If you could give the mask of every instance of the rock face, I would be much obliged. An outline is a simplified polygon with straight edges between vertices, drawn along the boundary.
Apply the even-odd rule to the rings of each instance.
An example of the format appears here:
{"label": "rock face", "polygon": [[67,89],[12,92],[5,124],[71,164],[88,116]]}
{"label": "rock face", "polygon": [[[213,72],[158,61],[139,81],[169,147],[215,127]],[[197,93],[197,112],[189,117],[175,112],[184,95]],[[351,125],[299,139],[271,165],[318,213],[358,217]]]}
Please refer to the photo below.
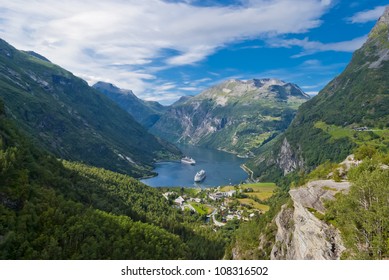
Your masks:
{"label": "rock face", "polygon": [[275,79],[258,79],[243,81],[233,79],[222,83],[204,91],[200,94],[189,99],[184,99],[172,106],[155,124],[150,131],[157,135],[170,141],[210,147],[244,155],[263,143],[268,141],[287,128],[299,106],[310,98],[298,86]]}
{"label": "rock face", "polygon": [[277,229],[276,241],[271,253],[271,259],[278,259],[305,260],[309,259],[322,260],[330,260],[339,259],[341,254],[344,249],[341,239],[339,231],[331,225],[325,223],[315,216],[316,212],[323,214],[325,210],[323,203],[324,200],[333,199],[336,192],[348,191],[350,185],[347,181],[338,183],[331,180],[320,180],[308,183],[307,186],[291,190],[290,193],[293,203],[292,207],[284,205],[275,220],[278,230]]}
{"label": "rock face", "polygon": [[303,160],[296,155],[286,138],[284,138],[284,140],[282,144],[281,149],[278,155],[276,163],[282,170],[284,175],[285,175],[299,168],[303,167]]}

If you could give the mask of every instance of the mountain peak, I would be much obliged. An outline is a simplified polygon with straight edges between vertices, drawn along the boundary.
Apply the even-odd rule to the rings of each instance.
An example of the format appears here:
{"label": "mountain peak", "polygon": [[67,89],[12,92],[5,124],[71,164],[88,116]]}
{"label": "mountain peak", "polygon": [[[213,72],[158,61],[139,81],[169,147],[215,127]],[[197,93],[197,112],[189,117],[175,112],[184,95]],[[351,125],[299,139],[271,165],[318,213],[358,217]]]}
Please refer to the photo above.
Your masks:
{"label": "mountain peak", "polygon": [[385,10],[383,14],[378,20],[376,24],[373,28],[369,34],[369,39],[368,41],[372,40],[378,37],[381,37],[386,36],[382,39],[384,39],[387,41],[388,41],[388,37],[389,21],[389,5]]}
{"label": "mountain peak", "polygon": [[121,89],[114,85],[114,84],[100,81],[98,82],[92,86],[92,87],[101,91],[109,91],[112,93],[120,94],[125,95],[130,95],[136,97],[132,90]]}
{"label": "mountain peak", "polygon": [[383,14],[379,19],[369,34],[367,40],[360,50],[355,53],[359,54],[363,54],[364,58],[359,61],[369,61],[368,67],[370,68],[377,69],[381,67],[385,61],[389,61],[389,5]]}
{"label": "mountain peak", "polygon": [[382,16],[380,17],[379,22],[384,22],[389,23],[389,6],[387,6]]}

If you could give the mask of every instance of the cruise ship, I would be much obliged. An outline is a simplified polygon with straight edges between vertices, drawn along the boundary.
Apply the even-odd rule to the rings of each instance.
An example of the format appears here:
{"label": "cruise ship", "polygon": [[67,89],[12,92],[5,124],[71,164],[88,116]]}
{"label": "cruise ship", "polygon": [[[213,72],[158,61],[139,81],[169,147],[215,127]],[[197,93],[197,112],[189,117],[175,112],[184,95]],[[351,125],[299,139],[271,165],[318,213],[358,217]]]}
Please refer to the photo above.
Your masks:
{"label": "cruise ship", "polygon": [[191,165],[195,165],[196,162],[193,158],[185,156],[185,157],[181,159],[181,163],[189,164]]}
{"label": "cruise ship", "polygon": [[197,172],[194,178],[195,183],[196,182],[200,182],[204,180],[206,176],[206,174],[205,170],[199,170],[201,171]]}

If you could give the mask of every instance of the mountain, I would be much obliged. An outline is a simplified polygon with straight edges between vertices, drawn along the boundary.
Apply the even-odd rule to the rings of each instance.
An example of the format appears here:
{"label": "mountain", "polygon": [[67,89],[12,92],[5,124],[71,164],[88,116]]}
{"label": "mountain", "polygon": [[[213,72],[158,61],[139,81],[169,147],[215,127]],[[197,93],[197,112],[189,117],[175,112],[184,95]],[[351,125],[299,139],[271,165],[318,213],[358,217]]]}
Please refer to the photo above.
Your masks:
{"label": "mountain", "polygon": [[273,179],[300,169],[311,170],[316,166],[328,160],[338,162],[345,158],[357,146],[368,143],[379,149],[386,149],[389,145],[389,139],[386,135],[389,127],[389,74],[389,7],[370,33],[364,45],[354,53],[351,61],[344,71],[327,85],[319,94],[300,107],[294,120],[284,134],[256,151],[260,155],[247,164],[260,179]]}
{"label": "mountain", "polygon": [[174,143],[184,143],[220,149],[239,154],[247,154],[254,148],[268,141],[287,128],[293,118],[298,107],[310,98],[297,85],[274,79],[258,79],[243,81],[233,79],[226,81],[208,89],[198,95],[178,103],[170,108],[154,125],[149,131]]}
{"label": "mountain", "polygon": [[127,111],[134,119],[147,128],[151,127],[154,123],[158,121],[161,116],[167,109],[166,107],[157,102],[153,101],[145,101],[140,99],[130,90],[121,89],[109,83],[101,82],[97,82],[93,87],[105,95],[117,104],[123,109]]}
{"label": "mountain", "polygon": [[151,174],[153,162],[179,154],[178,150],[171,145],[151,135],[127,113],[98,91],[88,86],[86,82],[58,66],[51,63],[42,57],[17,50],[4,41],[0,39],[0,98],[4,101],[7,114],[12,117],[20,128],[37,144],[61,158],[86,163],[138,177]]}
{"label": "mountain", "polygon": [[172,107],[177,106],[183,104],[193,97],[195,96],[192,95],[185,95],[187,96],[182,96],[175,102],[171,105]]}

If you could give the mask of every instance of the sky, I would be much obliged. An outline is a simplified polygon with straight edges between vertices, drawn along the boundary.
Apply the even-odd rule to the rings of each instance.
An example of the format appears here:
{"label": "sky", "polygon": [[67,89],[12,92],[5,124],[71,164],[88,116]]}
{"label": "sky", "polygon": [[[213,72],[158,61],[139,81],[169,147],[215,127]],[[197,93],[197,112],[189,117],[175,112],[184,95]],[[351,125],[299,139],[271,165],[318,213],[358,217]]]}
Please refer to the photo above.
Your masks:
{"label": "sky", "polygon": [[383,12],[389,1],[371,0],[204,0],[66,0],[62,1],[46,0],[0,0],[0,37],[18,49],[35,51],[87,81],[91,85],[98,81],[108,82],[124,89],[131,89],[139,98],[158,101],[167,106],[183,95],[195,95],[207,88],[228,79],[276,78],[299,85],[308,94],[315,95],[346,67],[352,56],[353,51],[362,46],[369,32]]}

